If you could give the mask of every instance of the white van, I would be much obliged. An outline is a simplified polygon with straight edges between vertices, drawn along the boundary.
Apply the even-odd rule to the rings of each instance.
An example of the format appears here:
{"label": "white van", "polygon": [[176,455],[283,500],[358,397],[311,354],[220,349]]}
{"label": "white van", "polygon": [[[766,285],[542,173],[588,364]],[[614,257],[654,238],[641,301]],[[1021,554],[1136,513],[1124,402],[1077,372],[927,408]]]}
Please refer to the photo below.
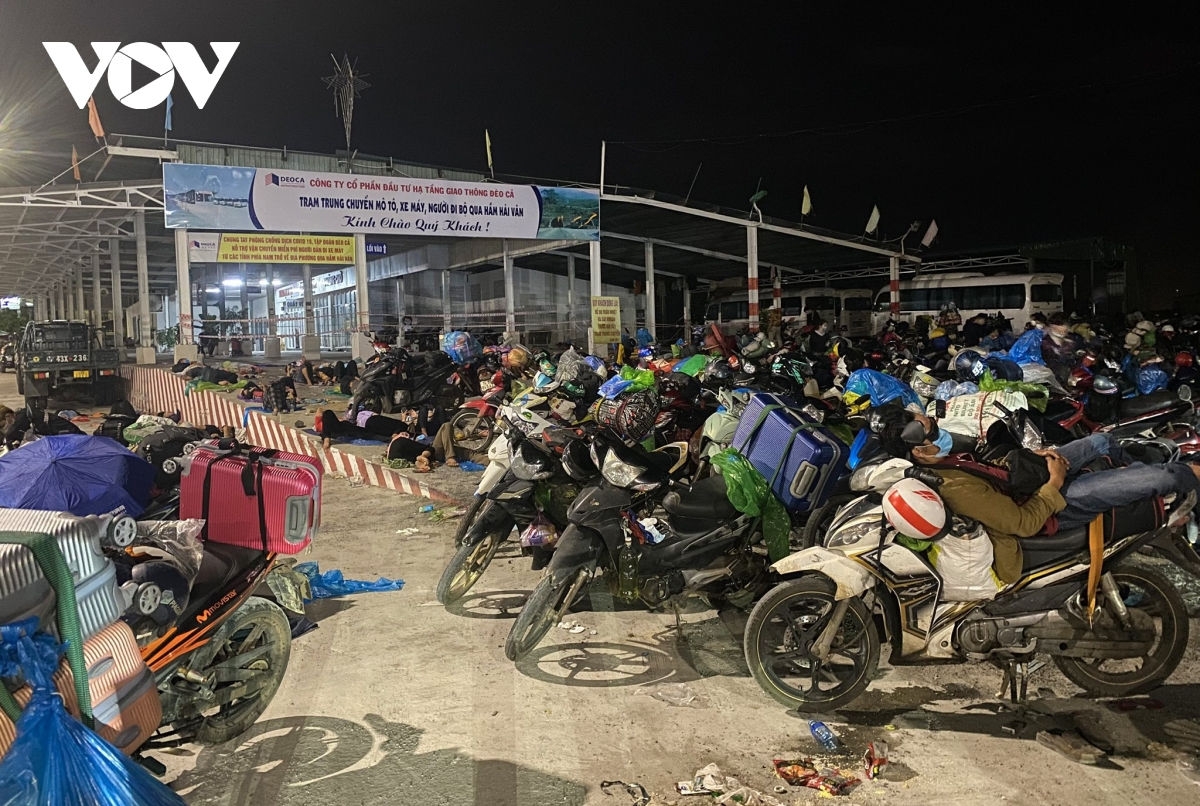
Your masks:
{"label": "white van", "polygon": [[[913,323],[918,316],[925,315],[936,317],[947,302],[954,302],[964,321],[978,313],[1001,314],[1010,319],[1015,332],[1020,333],[1034,313],[1049,314],[1063,310],[1062,274],[1014,274],[984,275],[980,273],[943,273],[899,281],[900,311],[898,320]],[[876,294],[871,326],[874,333],[879,333],[890,317],[890,286],[883,286]]]}
{"label": "white van", "polygon": [[[783,288],[781,294],[782,316],[784,320],[798,320],[800,324],[805,324],[810,311],[833,326],[837,322],[841,306],[840,292],[830,288]],[[718,322],[726,333],[734,334],[748,330],[749,320],[748,293],[741,291],[709,303],[705,311],[705,322]],[[771,288],[760,291],[760,315],[772,307],[773,297]]]}
{"label": "white van", "polygon": [[872,310],[875,294],[873,290],[865,288],[839,289],[837,293],[839,300],[838,326],[842,334],[852,339],[864,337],[872,335]]}

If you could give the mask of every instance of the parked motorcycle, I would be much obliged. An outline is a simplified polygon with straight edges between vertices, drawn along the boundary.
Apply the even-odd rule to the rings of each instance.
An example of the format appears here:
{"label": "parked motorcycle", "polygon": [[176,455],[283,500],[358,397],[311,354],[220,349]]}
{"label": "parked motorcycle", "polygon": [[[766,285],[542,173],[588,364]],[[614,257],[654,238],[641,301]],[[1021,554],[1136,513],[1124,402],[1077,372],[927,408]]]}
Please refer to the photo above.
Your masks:
{"label": "parked motorcycle", "polygon": [[[891,646],[890,664],[917,664],[951,660],[989,661],[1004,669],[1013,699],[1024,698],[1028,665],[1038,653],[1047,653],[1070,680],[1094,695],[1120,697],[1150,690],[1168,678],[1182,658],[1188,639],[1188,612],[1178,592],[1159,571],[1131,561],[1135,551],[1149,545],[1193,574],[1200,573],[1200,563],[1178,533],[1197,502],[1194,493],[1175,504],[1166,526],[1121,537],[1107,537],[1096,612],[1091,624],[1084,613],[1090,562],[1087,527],[1025,543],[1023,575],[989,600],[950,602],[940,599],[944,581],[925,558],[899,543],[884,517],[883,499],[899,476],[877,471],[867,494],[841,507],[821,546],[805,549],[771,566],[782,580],[757,603],[749,617],[744,636],[744,654],[755,681],[775,700],[791,708],[832,711],[861,696],[874,678],[881,650],[880,629]],[[940,479],[929,471],[911,467],[906,473],[935,489]]]}
{"label": "parked motorcycle", "polygon": [[[490,564],[501,544],[516,530],[533,559],[533,570],[544,569],[559,536],[566,526],[566,512],[585,480],[594,473],[580,429],[555,426],[535,412],[521,412],[526,417],[505,416],[506,436],[497,440],[489,450],[489,464],[473,502],[456,537],[456,551],[444,570],[436,589],[437,600],[445,606],[458,601],[476,584]],[[540,516],[545,523],[536,529],[529,528]]]}
{"label": "parked motorcycle", "polygon": [[[603,478],[580,493],[567,512],[569,524],[559,539],[545,574],[532,592],[506,638],[505,656],[515,661],[529,654],[588,586],[598,570],[602,570],[617,597],[656,606],[677,595],[699,595],[747,608],[766,586],[766,553],[755,548],[761,541],[760,518],[739,513],[728,500],[723,476],[712,476],[690,485],[681,485],[675,476],[686,466],[687,445],[652,453],[630,447],[600,432],[592,440],[592,457]],[[644,519],[660,500],[667,522],[649,529]]]}

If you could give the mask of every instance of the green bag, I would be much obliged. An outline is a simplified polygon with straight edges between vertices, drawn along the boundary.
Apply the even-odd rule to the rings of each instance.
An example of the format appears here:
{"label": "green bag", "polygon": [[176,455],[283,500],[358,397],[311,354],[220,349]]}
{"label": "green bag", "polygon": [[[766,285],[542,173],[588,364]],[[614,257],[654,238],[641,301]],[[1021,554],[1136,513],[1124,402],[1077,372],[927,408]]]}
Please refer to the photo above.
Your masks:
{"label": "green bag", "polygon": [[720,470],[725,480],[727,498],[739,512],[753,516],[761,516],[764,540],[767,547],[770,560],[774,562],[791,554],[789,539],[791,523],[785,507],[774,495],[765,478],[750,462],[735,449],[728,448],[712,456],[712,464]]}
{"label": "green bag", "polygon": [[624,390],[626,392],[643,390],[655,387],[655,376],[653,372],[649,370],[644,370],[635,368],[629,365],[623,365],[620,371],[620,377],[631,382],[631,386]]}
{"label": "green bag", "polygon": [[995,392],[1006,391],[1023,393],[1026,397],[1030,407],[1044,413],[1048,404],[1049,392],[1045,386],[1021,381],[1008,381],[995,379],[989,369],[985,370],[978,383],[980,390],[986,392]]}

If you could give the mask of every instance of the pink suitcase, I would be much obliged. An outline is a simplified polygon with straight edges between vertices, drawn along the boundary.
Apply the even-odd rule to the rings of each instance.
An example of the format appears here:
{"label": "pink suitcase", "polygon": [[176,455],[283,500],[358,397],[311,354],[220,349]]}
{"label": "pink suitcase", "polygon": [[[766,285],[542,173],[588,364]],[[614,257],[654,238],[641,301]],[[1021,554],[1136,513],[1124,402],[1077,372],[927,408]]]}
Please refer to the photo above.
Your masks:
{"label": "pink suitcase", "polygon": [[[310,456],[249,447],[226,450],[212,442],[199,447],[187,458],[180,482],[180,519],[202,518],[207,521],[204,538],[211,541],[287,554],[295,554],[307,547],[315,536],[320,522],[322,467],[319,460]],[[260,525],[265,522],[265,536]]]}
{"label": "pink suitcase", "polygon": [[[132,754],[158,728],[161,721],[161,706],[153,674],[144,662],[132,631],[124,622],[116,622],[85,641],[83,651],[96,730],[100,735],[127,754]],[[64,659],[54,677],[54,681],[68,711],[78,717],[79,710],[70,668]],[[15,726],[0,712],[0,755],[4,754],[15,737]],[[28,702],[32,691],[26,685],[13,696],[23,708]]]}

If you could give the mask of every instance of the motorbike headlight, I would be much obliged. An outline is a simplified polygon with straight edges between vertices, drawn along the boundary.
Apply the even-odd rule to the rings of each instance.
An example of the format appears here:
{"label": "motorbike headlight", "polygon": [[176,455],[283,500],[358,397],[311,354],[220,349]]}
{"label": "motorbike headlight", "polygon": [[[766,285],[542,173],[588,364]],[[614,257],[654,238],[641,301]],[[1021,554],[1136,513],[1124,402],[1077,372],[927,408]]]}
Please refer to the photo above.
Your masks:
{"label": "motorbike headlight", "polygon": [[615,451],[610,451],[604,459],[601,465],[601,473],[605,480],[611,484],[621,488],[641,491],[651,489],[655,484],[636,481],[645,472],[645,468],[623,461]]}
{"label": "motorbike headlight", "polygon": [[878,538],[879,521],[875,519],[866,519],[853,521],[837,529],[830,528],[825,541],[825,546],[831,549],[835,548],[853,546],[868,538],[874,540]]}
{"label": "motorbike headlight", "polygon": [[812,420],[823,424],[825,416],[823,412],[819,411],[815,405],[811,404],[807,404],[800,410]]}
{"label": "motorbike headlight", "polygon": [[540,456],[535,448],[524,442],[521,447],[512,455],[510,467],[516,478],[527,481],[536,481],[549,478],[553,472],[549,465],[548,457]]}

